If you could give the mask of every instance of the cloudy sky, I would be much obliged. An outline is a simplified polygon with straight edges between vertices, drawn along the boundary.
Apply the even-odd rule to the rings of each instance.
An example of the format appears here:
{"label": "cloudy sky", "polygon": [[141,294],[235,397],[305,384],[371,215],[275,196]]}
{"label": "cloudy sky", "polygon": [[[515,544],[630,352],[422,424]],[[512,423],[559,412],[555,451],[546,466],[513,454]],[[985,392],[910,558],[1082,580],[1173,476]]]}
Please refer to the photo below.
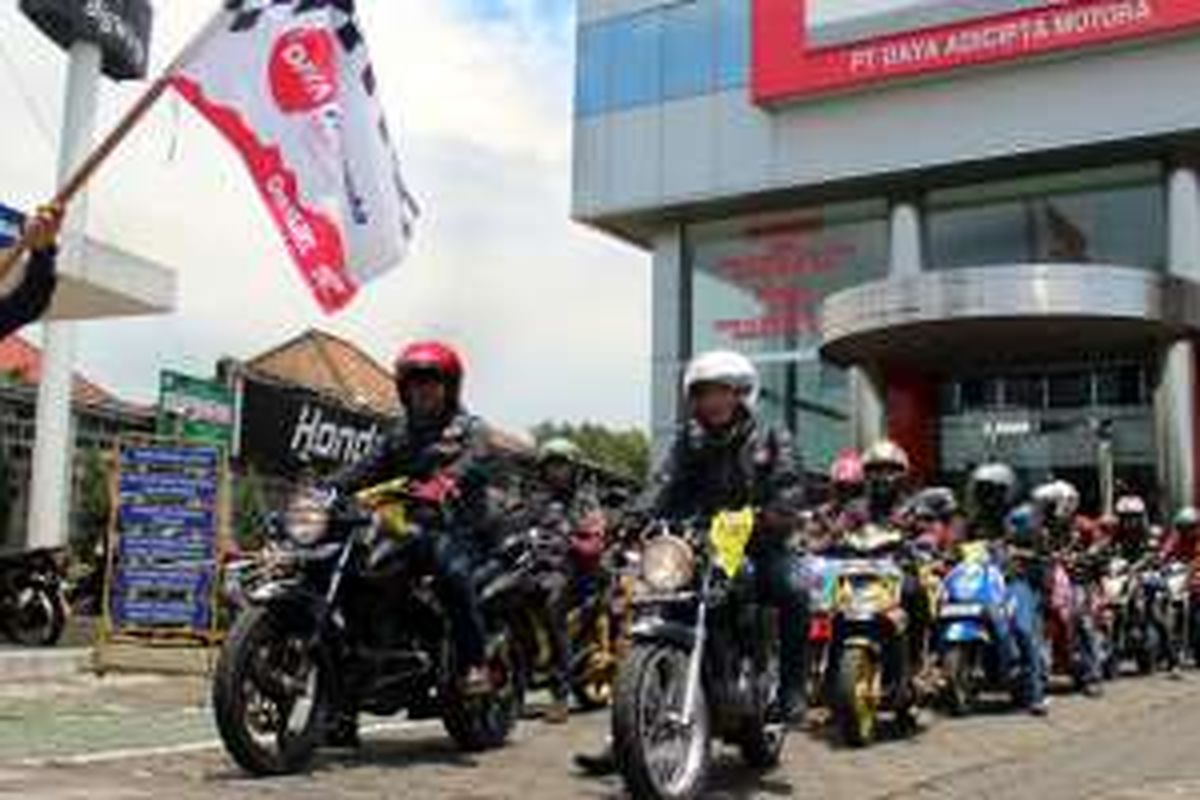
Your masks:
{"label": "cloudy sky", "polygon": [[[510,426],[525,426],[547,418],[644,425],[648,414],[649,257],[569,221],[570,119],[573,55],[573,0],[358,0],[392,128],[399,131],[406,176],[424,210],[413,252],[405,266],[369,287],[346,313],[325,318],[307,295],[235,155],[192,111],[170,97],[103,172],[92,194],[90,234],[173,267],[179,275],[179,309],[169,317],[81,323],[81,368],[91,377],[134,400],[152,400],[161,367],[206,374],[223,353],[247,358],[311,326],[347,336],[384,361],[410,337],[442,336],[461,343],[472,366],[469,392],[476,408]],[[29,208],[52,191],[65,58],[16,11],[17,0],[4,0],[0,7],[0,202]],[[205,16],[210,0],[158,0],[154,60],[162,64]],[[137,88],[108,85],[101,98],[102,127],[111,122],[135,95]]]}

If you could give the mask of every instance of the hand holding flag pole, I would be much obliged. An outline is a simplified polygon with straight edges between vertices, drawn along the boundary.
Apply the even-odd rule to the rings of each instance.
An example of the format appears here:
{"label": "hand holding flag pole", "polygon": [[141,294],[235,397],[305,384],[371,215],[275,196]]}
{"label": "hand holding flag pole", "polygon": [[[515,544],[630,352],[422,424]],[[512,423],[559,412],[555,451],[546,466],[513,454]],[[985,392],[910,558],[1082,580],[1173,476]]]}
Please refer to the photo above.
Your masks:
{"label": "hand holding flag pole", "polygon": [[[88,156],[78,166],[45,207],[55,209],[60,216],[92,178],[104,163],[143,119],[170,86],[172,74],[193,55],[196,50],[220,28],[223,12],[218,10],[212,17],[184,47],[179,54],[128,110],[121,119]],[[37,240],[41,226],[27,225],[21,236],[0,262],[0,282],[4,279],[30,249],[42,246]]]}

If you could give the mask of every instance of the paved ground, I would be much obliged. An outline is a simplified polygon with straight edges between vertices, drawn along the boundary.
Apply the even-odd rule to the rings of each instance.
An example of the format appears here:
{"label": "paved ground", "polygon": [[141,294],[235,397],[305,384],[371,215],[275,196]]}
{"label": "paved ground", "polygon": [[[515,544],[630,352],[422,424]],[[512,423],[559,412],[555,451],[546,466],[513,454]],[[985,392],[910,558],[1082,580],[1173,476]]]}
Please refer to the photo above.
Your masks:
{"label": "paved ground", "polygon": [[[103,680],[81,678],[56,683],[0,685],[0,798],[172,798],[176,800],[236,798],[434,798],[546,800],[564,798],[620,798],[617,781],[584,779],[570,770],[570,753],[602,741],[607,722],[606,714],[577,718],[567,728],[551,728],[534,721],[525,723],[511,748],[477,757],[457,754],[436,725],[391,724],[370,734],[364,751],[354,758],[326,756],[310,776],[256,782],[239,775],[216,746],[202,679],[113,677]],[[791,739],[783,768],[762,777],[743,771],[732,757],[722,757],[714,778],[713,798],[838,798],[899,800],[1073,798],[1112,800],[1162,800],[1200,796],[1200,672],[1183,680],[1129,679],[1112,686],[1104,701],[1057,697],[1049,720],[999,713],[962,720],[933,719],[914,739],[885,742],[867,751],[839,750],[818,733],[801,733]]]}

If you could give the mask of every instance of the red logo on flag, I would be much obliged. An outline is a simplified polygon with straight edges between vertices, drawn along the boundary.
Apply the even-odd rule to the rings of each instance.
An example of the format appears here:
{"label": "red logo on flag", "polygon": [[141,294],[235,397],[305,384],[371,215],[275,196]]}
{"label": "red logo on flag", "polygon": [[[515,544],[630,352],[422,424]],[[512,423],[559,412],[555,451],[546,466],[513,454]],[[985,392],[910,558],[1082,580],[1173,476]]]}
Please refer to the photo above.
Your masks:
{"label": "red logo on flag", "polygon": [[314,28],[304,28],[287,32],[276,41],[270,60],[270,81],[273,97],[280,108],[286,113],[306,113],[333,102],[338,96],[338,72],[336,43],[328,30]]}

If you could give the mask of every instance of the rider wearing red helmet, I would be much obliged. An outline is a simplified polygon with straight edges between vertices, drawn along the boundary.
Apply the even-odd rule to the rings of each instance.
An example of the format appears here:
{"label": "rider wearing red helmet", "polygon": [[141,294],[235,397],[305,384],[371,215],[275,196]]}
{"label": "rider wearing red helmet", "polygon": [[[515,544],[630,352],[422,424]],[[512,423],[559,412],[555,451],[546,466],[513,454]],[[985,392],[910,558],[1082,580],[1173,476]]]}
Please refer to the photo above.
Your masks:
{"label": "rider wearing red helmet", "polygon": [[435,577],[436,587],[450,619],[458,667],[464,691],[476,693],[487,690],[484,626],[471,573],[489,528],[488,499],[488,478],[493,450],[487,424],[464,409],[461,395],[465,371],[462,357],[451,347],[438,341],[415,342],[402,350],[395,362],[395,384],[404,413],[401,421],[366,458],[339,473],[331,482],[343,491],[354,491],[402,476],[411,477],[424,497],[443,506],[451,530],[423,532],[413,544],[413,556]]}

